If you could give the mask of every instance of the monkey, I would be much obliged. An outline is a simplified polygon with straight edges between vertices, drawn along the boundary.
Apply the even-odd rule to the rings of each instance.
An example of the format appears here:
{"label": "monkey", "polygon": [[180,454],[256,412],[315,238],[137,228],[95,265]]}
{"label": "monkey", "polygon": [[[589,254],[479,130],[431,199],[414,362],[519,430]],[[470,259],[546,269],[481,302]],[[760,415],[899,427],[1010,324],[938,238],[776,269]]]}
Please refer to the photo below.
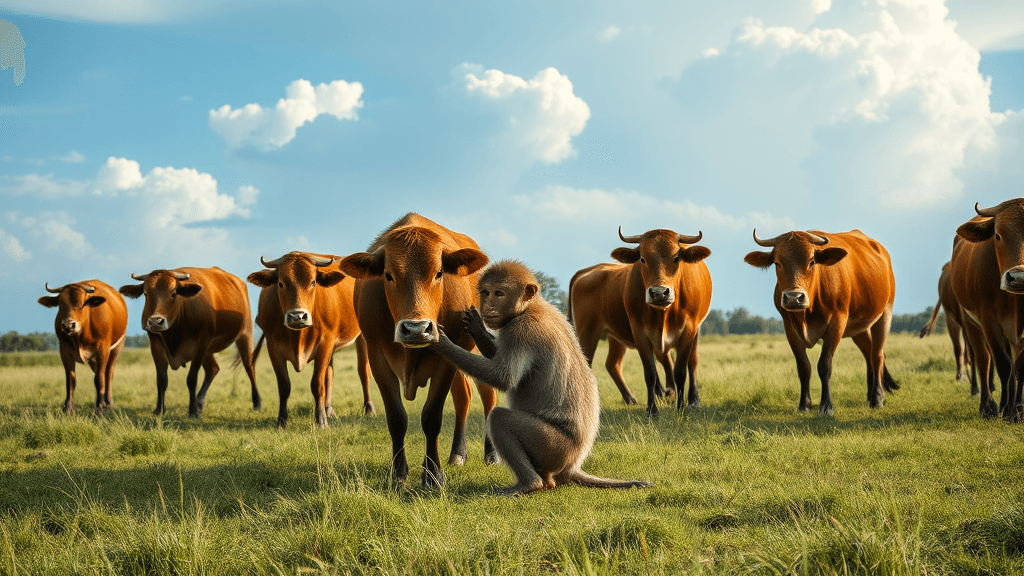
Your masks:
{"label": "monkey", "polygon": [[598,432],[600,407],[596,380],[581,350],[573,329],[564,316],[539,294],[539,283],[531,271],[520,261],[503,260],[488,267],[481,276],[478,287],[480,310],[473,307],[464,313],[464,324],[483,355],[472,354],[453,343],[441,331],[438,342],[429,346],[468,375],[508,394],[508,408],[496,407],[487,419],[487,431],[500,457],[512,470],[517,483],[497,492],[505,496],[517,496],[566,484],[606,488],[653,487],[651,482],[635,480],[624,481],[595,477],[584,472],[580,466],[590,452]]}

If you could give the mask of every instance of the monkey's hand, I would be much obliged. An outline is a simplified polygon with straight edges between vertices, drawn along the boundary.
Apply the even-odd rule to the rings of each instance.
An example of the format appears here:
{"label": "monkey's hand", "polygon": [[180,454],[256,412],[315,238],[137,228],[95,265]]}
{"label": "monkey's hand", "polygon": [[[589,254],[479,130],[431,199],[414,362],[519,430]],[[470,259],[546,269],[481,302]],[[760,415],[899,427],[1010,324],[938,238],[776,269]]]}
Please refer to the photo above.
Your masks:
{"label": "monkey's hand", "polygon": [[474,305],[468,310],[464,311],[463,316],[463,325],[474,341],[483,356],[487,358],[493,358],[496,350],[495,338],[487,329],[478,310]]}

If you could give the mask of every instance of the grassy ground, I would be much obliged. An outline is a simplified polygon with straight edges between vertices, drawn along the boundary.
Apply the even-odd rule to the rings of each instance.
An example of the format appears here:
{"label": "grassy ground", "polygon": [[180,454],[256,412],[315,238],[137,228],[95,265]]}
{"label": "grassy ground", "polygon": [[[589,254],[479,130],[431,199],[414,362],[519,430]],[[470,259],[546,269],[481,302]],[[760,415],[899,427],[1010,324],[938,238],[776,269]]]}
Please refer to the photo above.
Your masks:
{"label": "grassy ground", "polygon": [[[596,475],[653,480],[655,489],[608,491],[569,487],[514,500],[495,499],[489,491],[512,482],[508,469],[482,464],[482,413],[475,399],[470,425],[470,461],[461,468],[447,467],[448,483],[442,490],[420,490],[418,465],[412,467],[408,489],[389,486],[389,442],[383,415],[363,417],[352,350],[336,356],[335,417],[327,431],[313,430],[307,373],[294,377],[290,430],[275,430],[277,400],[272,371],[264,356],[257,368],[265,409],[252,412],[242,371],[223,370],[211,389],[202,420],[188,419],[184,370],[171,373],[167,418],[154,419],[155,383],[148,351],[127,351],[115,371],[114,412],[98,417],[90,413],[95,394],[87,367],[81,367],[77,417],[60,415],[64,378],[56,354],[0,355],[0,574],[371,574],[969,574],[1024,574],[1024,427],[980,419],[966,383],[955,382],[948,338],[894,335],[888,347],[889,368],[902,386],[880,411],[867,408],[863,361],[850,341],[839,347],[833,384],[836,418],[797,413],[798,384],[789,347],[781,337],[708,337],[701,344],[702,410],[678,412],[664,404],[660,418],[649,422],[640,406],[625,407],[603,369],[603,349],[595,362],[603,398],[602,430],[585,468]],[[627,357],[626,376],[642,405],[645,395],[639,363],[633,352]],[[413,417],[407,442],[411,466],[423,457],[423,438]],[[452,419],[449,411],[441,441],[450,443]],[[408,409],[417,414],[423,398]]]}

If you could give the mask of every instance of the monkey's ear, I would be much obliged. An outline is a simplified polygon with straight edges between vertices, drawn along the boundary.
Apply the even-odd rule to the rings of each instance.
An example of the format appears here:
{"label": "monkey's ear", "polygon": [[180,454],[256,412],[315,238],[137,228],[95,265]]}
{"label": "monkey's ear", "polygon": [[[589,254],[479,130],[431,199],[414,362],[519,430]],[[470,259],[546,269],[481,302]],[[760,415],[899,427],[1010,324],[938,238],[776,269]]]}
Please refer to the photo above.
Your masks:
{"label": "monkey's ear", "polygon": [[379,278],[384,274],[385,260],[385,255],[382,249],[372,254],[367,252],[355,253],[343,259],[339,265],[340,269],[346,274],[357,279],[366,279]]}
{"label": "monkey's ear", "polygon": [[641,258],[639,248],[629,248],[621,247],[616,249],[611,253],[611,257],[618,262],[626,264],[631,264],[636,262]]}
{"label": "monkey's ear", "polygon": [[681,260],[687,263],[696,263],[708,257],[711,253],[710,249],[704,246],[691,246],[691,247],[680,249],[679,254]]}
{"label": "monkey's ear", "polygon": [[745,262],[753,266],[764,269],[769,268],[774,262],[774,258],[772,252],[754,251],[747,254],[744,258]]}
{"label": "monkey's ear", "polygon": [[966,240],[973,243],[982,242],[992,237],[994,233],[995,218],[988,218],[981,221],[970,221],[960,226],[956,231],[957,235]]}
{"label": "monkey's ear", "polygon": [[331,287],[341,282],[346,276],[340,272],[332,271],[326,273],[319,271],[317,273],[316,280],[317,284],[323,287]]}
{"label": "monkey's ear", "polygon": [[58,297],[52,296],[45,296],[38,299],[39,304],[49,308],[55,307],[59,306],[59,301]]}
{"label": "monkey's ear", "polygon": [[524,302],[528,302],[532,300],[539,292],[539,285],[531,283],[524,284],[524,293],[523,298]]}
{"label": "monkey's ear", "polygon": [[462,276],[474,273],[484,266],[488,263],[488,257],[482,252],[478,250],[470,248],[466,248],[451,252],[446,252],[442,254],[442,265],[443,271],[447,274]]}
{"label": "monkey's ear", "polygon": [[277,280],[277,271],[264,269],[250,274],[247,278],[248,282],[262,288],[266,288],[275,284]]}
{"label": "monkey's ear", "polygon": [[120,287],[118,291],[123,295],[133,299],[136,299],[143,295],[145,286],[144,284],[140,284],[136,285],[127,285]]}

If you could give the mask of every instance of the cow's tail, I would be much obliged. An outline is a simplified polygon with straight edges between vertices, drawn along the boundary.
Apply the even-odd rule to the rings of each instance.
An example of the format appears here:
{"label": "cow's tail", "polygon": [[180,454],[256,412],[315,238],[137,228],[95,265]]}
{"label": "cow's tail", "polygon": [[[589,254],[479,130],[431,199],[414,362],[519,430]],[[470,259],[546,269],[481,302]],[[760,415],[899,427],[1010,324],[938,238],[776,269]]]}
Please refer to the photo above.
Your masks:
{"label": "cow's tail", "polygon": [[928,323],[922,328],[918,335],[920,339],[931,334],[934,330],[936,325],[938,316],[941,306],[941,300],[939,300],[934,308]]}
{"label": "cow's tail", "polygon": [[570,281],[567,293],[567,307],[566,314],[569,324],[573,325],[572,297],[573,291],[573,287],[578,278],[583,271],[577,271],[573,276]]}
{"label": "cow's tail", "polygon": [[892,392],[897,390],[901,387],[898,384],[893,378],[889,372],[887,366],[883,365],[883,380],[882,384],[885,391],[888,392]]}
{"label": "cow's tail", "polygon": [[[265,338],[265,332],[259,338],[250,357],[250,365],[254,366],[263,345]],[[237,353],[232,363],[232,369],[242,364],[242,358],[240,353]]]}

